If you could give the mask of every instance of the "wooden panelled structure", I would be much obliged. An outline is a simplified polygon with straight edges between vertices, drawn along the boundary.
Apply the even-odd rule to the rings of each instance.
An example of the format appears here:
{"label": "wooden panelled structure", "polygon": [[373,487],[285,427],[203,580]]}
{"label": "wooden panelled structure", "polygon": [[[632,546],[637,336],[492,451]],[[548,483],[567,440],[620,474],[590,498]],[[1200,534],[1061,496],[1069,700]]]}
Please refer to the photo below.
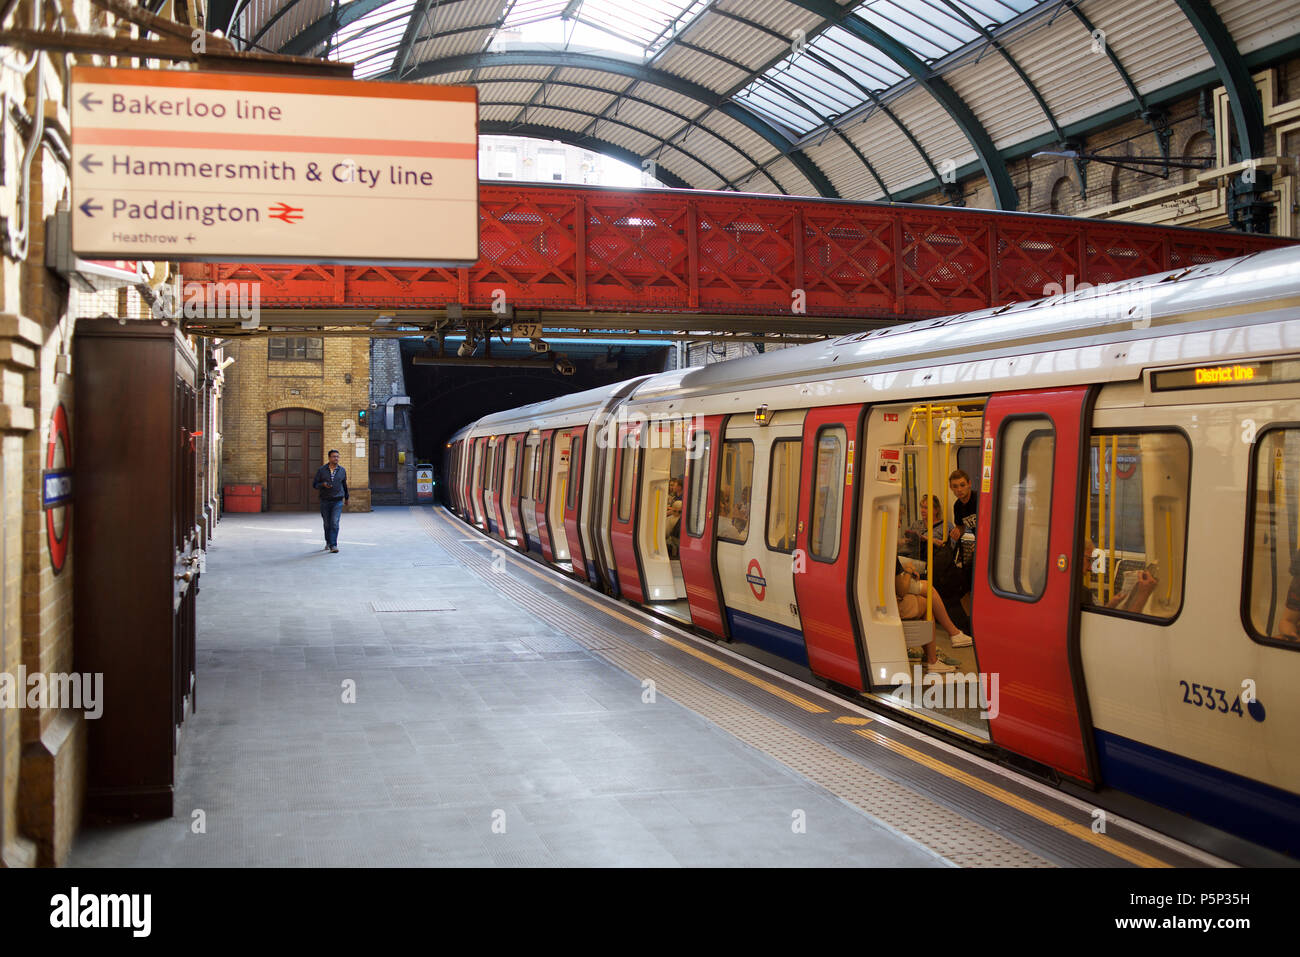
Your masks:
{"label": "wooden panelled structure", "polygon": [[104,714],[89,725],[89,770],[87,811],[94,818],[171,817],[181,725],[196,703],[195,612],[201,554],[195,505],[197,409],[196,366],[188,345],[171,322],[80,320],[76,326],[74,446],[78,451],[74,507],[75,593],[75,667],[80,672],[103,673]]}
{"label": "wooden panelled structure", "polygon": [[311,485],[315,473],[324,461],[322,439],[323,417],[321,413],[303,409],[284,409],[269,413],[268,420],[267,506],[269,511],[310,510],[317,505],[317,496]]}

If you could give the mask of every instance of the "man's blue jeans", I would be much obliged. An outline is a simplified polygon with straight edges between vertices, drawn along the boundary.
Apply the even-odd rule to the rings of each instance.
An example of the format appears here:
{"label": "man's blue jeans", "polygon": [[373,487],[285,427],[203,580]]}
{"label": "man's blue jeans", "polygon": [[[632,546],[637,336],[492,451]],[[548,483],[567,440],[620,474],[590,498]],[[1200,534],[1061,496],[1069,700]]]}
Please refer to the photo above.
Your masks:
{"label": "man's blue jeans", "polygon": [[324,530],[325,542],[328,547],[332,548],[337,547],[337,540],[340,518],[344,503],[343,498],[329,500],[321,500],[320,507]]}

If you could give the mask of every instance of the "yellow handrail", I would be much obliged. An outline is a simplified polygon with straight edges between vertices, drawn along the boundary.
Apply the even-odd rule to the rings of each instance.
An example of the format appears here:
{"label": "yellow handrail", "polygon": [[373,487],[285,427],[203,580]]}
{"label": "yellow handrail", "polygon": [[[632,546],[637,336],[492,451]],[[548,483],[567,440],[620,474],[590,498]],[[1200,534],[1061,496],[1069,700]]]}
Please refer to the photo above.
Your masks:
{"label": "yellow handrail", "polygon": [[[927,440],[926,446],[927,456],[927,490],[926,495],[927,509],[933,500],[933,404],[927,404],[927,428],[926,432]],[[932,525],[927,531],[927,573],[933,581],[933,529]],[[933,588],[926,588],[926,620],[933,622]]]}
{"label": "yellow handrail", "polygon": [[1117,509],[1117,498],[1115,486],[1117,463],[1117,451],[1118,435],[1111,435],[1111,456],[1109,477],[1110,489],[1110,505],[1108,539],[1108,564],[1107,568],[1108,588],[1108,597],[1113,598],[1116,592],[1117,565],[1115,559],[1115,517]]}
{"label": "yellow handrail", "polygon": [[1171,603],[1174,571],[1172,560],[1172,509],[1166,506],[1165,510],[1166,522],[1166,568],[1167,586],[1164,602],[1166,606]]}
{"label": "yellow handrail", "polygon": [[886,509],[880,509],[880,550],[878,570],[878,606],[882,611],[886,608],[884,584],[885,574],[887,524],[888,514]]}
{"label": "yellow handrail", "polygon": [[[1098,520],[1098,540],[1095,544],[1097,549],[1105,552],[1106,512],[1106,451],[1103,437],[1099,442],[1098,455],[1099,468],[1098,475],[1098,503],[1099,507]],[[1105,586],[1107,579],[1107,571],[1104,567],[1096,580],[1096,600],[1098,605],[1106,605]]]}
{"label": "yellow handrail", "polygon": [[655,495],[655,502],[653,510],[654,521],[653,528],[653,536],[654,548],[657,555],[660,551],[659,542],[660,506],[661,498],[661,492],[656,488]]}

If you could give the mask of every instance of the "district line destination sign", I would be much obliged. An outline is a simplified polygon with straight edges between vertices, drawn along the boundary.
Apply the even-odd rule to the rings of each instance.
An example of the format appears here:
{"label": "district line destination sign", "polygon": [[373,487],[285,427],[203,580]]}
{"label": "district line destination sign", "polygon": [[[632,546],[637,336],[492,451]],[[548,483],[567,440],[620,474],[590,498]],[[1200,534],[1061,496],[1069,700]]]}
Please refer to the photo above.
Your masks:
{"label": "district line destination sign", "polygon": [[82,259],[271,262],[456,266],[478,260],[477,92],[476,88],[291,76],[75,67],[72,92],[72,246]]}

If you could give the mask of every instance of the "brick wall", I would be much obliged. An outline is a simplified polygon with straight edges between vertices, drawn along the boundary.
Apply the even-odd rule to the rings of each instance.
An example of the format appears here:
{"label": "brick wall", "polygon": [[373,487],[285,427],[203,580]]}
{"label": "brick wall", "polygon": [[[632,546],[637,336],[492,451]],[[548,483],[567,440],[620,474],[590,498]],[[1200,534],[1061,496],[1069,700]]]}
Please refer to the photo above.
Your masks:
{"label": "brick wall", "polygon": [[[1197,181],[1198,171],[1174,169],[1164,179],[1094,161],[1085,164],[1082,181],[1071,160],[1045,157],[1016,159],[1009,164],[1009,173],[1017,191],[1020,211],[1078,216],[1096,216],[1163,224],[1218,229],[1229,227],[1228,213],[1221,194],[1225,177]],[[1222,130],[1215,124],[1215,91],[1209,88],[1163,105],[1169,132],[1169,154],[1214,158]],[[1095,131],[1080,140],[1082,153],[1160,157],[1159,142],[1150,124],[1136,117]],[[1295,122],[1297,106],[1291,106],[1284,117],[1266,123],[1265,154],[1281,156],[1283,165],[1273,172],[1276,189],[1294,188],[1300,177],[1300,125]],[[1300,58],[1292,58],[1254,76],[1262,89],[1267,75],[1274,106],[1285,106],[1300,97]],[[1283,235],[1300,235],[1293,191],[1289,205],[1279,191],[1270,232]],[[996,208],[987,180],[981,175],[961,181],[967,207]],[[937,191],[917,198],[915,202],[947,204],[944,195]],[[1292,182],[1288,187],[1280,181],[1288,176]]]}
{"label": "brick wall", "polygon": [[[338,448],[341,464],[349,471],[350,511],[369,511],[371,504],[368,475],[371,440],[365,429],[357,429],[357,413],[370,405],[370,340],[357,337],[326,337],[323,341],[323,360],[269,360],[268,339],[259,337],[228,341],[223,346],[226,357],[236,360],[225,370],[222,404],[221,451],[221,485],[266,485],[268,477],[267,416],[276,410],[298,408],[323,414],[322,451]],[[364,443],[364,453],[358,456],[358,439]]]}
{"label": "brick wall", "polygon": [[394,429],[386,429],[386,406],[391,397],[407,395],[399,340],[394,338],[371,339],[371,421],[369,429],[372,449],[371,467],[379,465],[379,443],[392,442],[394,471],[372,476],[372,485],[384,481],[390,474],[396,486],[390,490],[376,487],[372,489],[373,504],[415,504],[413,439],[410,421],[410,406],[403,404],[394,406]]}

